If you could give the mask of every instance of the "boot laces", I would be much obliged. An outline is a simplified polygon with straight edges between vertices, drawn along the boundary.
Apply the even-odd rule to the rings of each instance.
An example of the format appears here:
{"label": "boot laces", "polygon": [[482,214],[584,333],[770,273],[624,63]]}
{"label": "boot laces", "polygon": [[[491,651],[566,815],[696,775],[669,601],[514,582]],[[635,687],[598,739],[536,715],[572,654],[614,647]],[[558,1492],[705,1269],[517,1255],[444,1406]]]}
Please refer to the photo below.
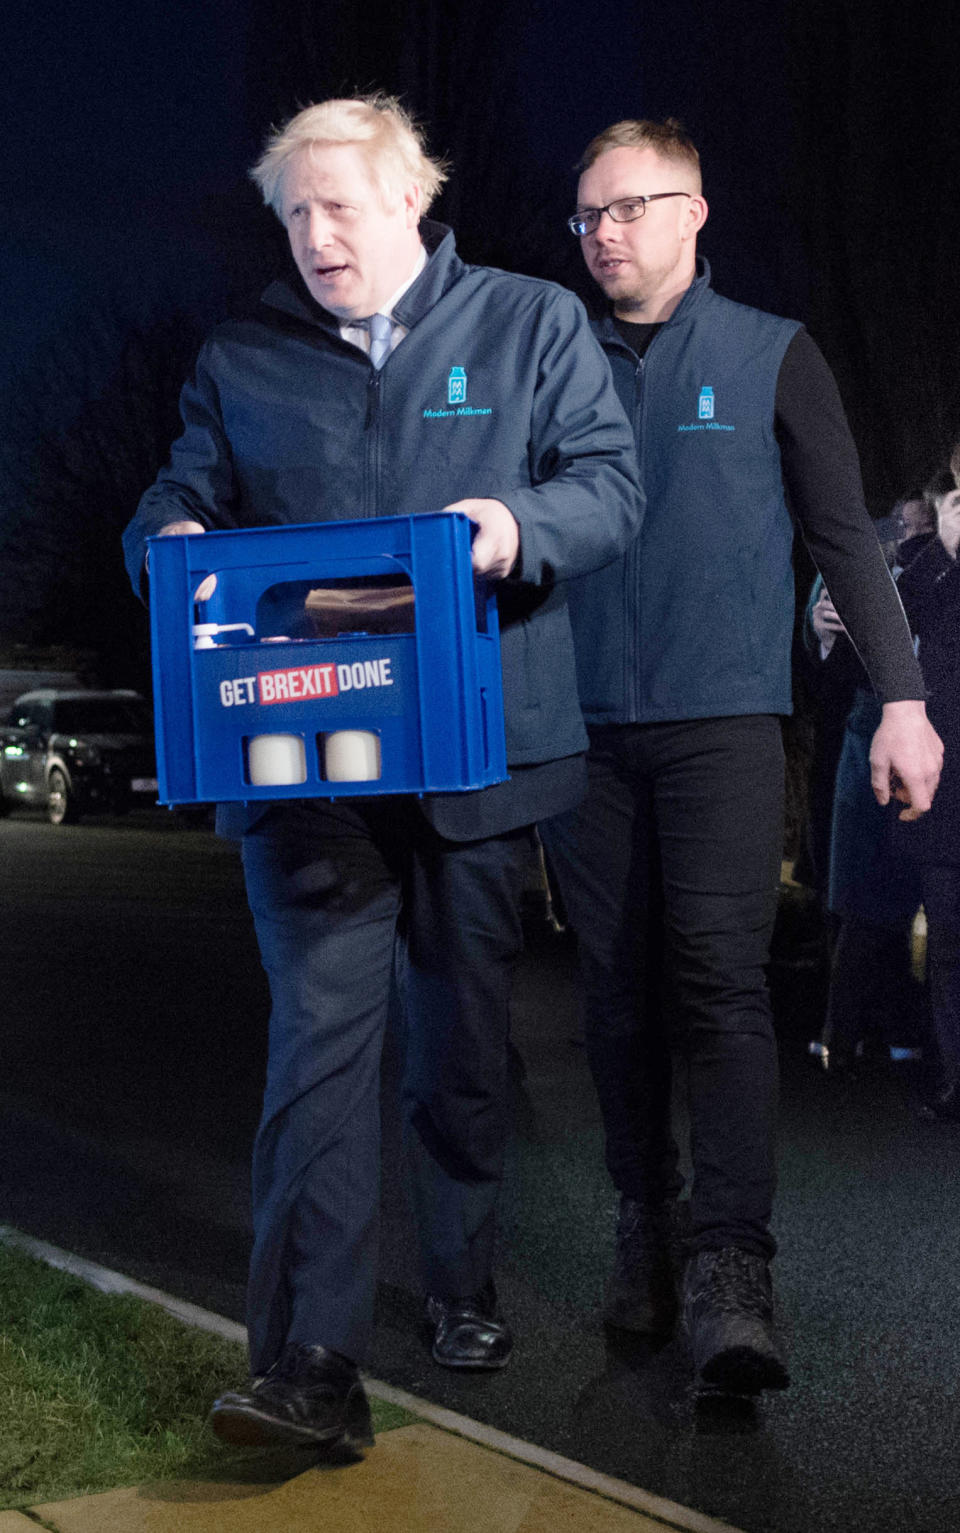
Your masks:
{"label": "boot laces", "polygon": [[763,1278],[764,1266],[761,1258],[732,1246],[717,1252],[714,1260],[705,1274],[694,1299],[705,1298],[711,1309],[729,1312],[750,1313],[765,1321],[769,1318],[770,1301]]}

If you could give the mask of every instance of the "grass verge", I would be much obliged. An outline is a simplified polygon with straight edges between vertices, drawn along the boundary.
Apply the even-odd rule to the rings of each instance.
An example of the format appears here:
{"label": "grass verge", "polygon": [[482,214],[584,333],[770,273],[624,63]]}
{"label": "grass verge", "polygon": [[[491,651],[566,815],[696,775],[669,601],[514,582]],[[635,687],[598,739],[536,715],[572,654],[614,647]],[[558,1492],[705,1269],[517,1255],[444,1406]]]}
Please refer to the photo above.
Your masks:
{"label": "grass verge", "polygon": [[[221,1448],[204,1423],[214,1396],[246,1375],[246,1356],[241,1346],[185,1325],[142,1299],[101,1294],[74,1276],[49,1267],[13,1247],[0,1242],[0,1508],[18,1508],[126,1485],[189,1477],[222,1478],[226,1469],[250,1462],[256,1454]],[[375,1430],[385,1431],[415,1419],[397,1408],[372,1400]],[[304,1469],[310,1461],[305,1454],[297,1463]]]}

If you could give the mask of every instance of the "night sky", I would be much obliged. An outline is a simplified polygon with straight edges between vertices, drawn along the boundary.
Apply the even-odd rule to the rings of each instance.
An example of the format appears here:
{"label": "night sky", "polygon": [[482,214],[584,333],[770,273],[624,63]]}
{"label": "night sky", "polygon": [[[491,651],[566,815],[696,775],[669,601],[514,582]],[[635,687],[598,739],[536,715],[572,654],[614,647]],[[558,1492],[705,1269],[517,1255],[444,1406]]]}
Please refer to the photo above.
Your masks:
{"label": "night sky", "polygon": [[0,163],[0,202],[5,210],[0,241],[0,280],[4,297],[0,312],[0,354],[9,367],[32,341],[81,322],[85,305],[101,299],[135,310],[165,284],[182,293],[195,281],[200,289],[205,242],[200,207],[238,182],[256,146],[248,131],[244,109],[246,32],[244,4],[159,0],[154,4],[94,0],[76,5],[14,2],[1,25],[7,153]]}
{"label": "night sky", "polygon": [[182,306],[211,321],[223,310],[225,288],[258,282],[269,224],[244,176],[269,126],[310,100],[376,86],[399,91],[426,126],[432,149],[451,155],[455,174],[439,212],[454,222],[465,254],[570,282],[587,297],[576,248],[561,226],[576,184],[570,168],[590,136],[621,115],[680,115],[701,148],[711,215],[703,240],[720,291],[805,320],[835,366],[861,448],[875,512],[906,481],[925,475],[960,428],[955,336],[960,329],[956,249],[960,193],[956,132],[955,8],[923,4],[886,10],[854,0],[730,0],[679,5],[670,0],[611,0],[607,5],[494,0],[483,6],[398,0],[387,9],[332,0],[143,0],[33,3],[14,0],[0,24],[7,128],[2,180],[0,386],[32,351],[83,325],[97,305],[131,315]]}

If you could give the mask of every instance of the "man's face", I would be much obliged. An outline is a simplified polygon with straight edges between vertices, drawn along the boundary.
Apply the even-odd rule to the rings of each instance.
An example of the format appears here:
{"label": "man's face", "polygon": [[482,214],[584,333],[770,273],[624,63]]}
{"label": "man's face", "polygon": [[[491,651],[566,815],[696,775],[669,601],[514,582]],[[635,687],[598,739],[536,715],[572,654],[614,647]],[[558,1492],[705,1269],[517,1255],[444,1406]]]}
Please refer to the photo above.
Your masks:
{"label": "man's face", "polygon": [[289,161],[283,180],[281,212],[295,262],[312,297],[343,321],[367,317],[377,311],[412,273],[420,247],[418,228],[420,193],[413,183],[385,209],[362,151],[354,144],[317,146],[299,151]]}
{"label": "man's face", "polygon": [[937,503],[936,512],[938,533],[943,543],[954,556],[960,543],[960,490],[953,490],[944,495]]}
{"label": "man's face", "polygon": [[652,321],[668,317],[695,274],[696,233],[706,219],[707,205],[699,194],[693,169],[675,161],[662,159],[652,148],[616,147],[605,152],[580,176],[576,208],[599,208],[623,198],[662,192],[687,192],[693,195],[672,197],[647,204],[643,217],[628,223],[616,223],[605,213],[596,231],[580,238],[586,266],[622,318]]}

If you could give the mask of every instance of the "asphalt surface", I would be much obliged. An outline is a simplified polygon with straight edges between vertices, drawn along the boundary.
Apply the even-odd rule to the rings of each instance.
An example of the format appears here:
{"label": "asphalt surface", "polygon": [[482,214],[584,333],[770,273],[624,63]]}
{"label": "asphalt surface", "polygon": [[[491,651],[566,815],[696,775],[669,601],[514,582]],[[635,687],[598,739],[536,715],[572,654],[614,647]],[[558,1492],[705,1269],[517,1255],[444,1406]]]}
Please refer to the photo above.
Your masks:
{"label": "asphalt surface", "polygon": [[[370,1372],[413,1392],[754,1533],[948,1532],[960,1525],[957,1275],[960,1265],[960,1132],[919,1120],[909,1078],[875,1070],[850,1089],[832,1089],[808,1067],[804,1045],[819,1027],[823,979],[797,946],[800,933],[788,923],[779,934],[772,978],[784,1061],[777,1274],[782,1329],[790,1347],[794,1386],[758,1405],[695,1399],[682,1341],[657,1348],[604,1336],[598,1307],[612,1247],[615,1201],[603,1171],[600,1127],[578,1034],[575,954],[536,919],[516,983],[515,1131],[502,1206],[501,1295],[519,1341],[513,1365],[498,1377],[458,1376],[433,1367],[423,1345],[414,1245],[402,1186],[394,1096],[397,1052],[388,1040],[384,1073],[384,1226],[377,1336]],[[260,1105],[267,995],[254,949],[236,852],[204,830],[181,830],[164,810],[123,821],[103,818],[56,829],[24,814],[0,823],[0,979],[4,1040],[0,1098],[0,1221],[241,1320],[249,1230],[247,1159]]]}

